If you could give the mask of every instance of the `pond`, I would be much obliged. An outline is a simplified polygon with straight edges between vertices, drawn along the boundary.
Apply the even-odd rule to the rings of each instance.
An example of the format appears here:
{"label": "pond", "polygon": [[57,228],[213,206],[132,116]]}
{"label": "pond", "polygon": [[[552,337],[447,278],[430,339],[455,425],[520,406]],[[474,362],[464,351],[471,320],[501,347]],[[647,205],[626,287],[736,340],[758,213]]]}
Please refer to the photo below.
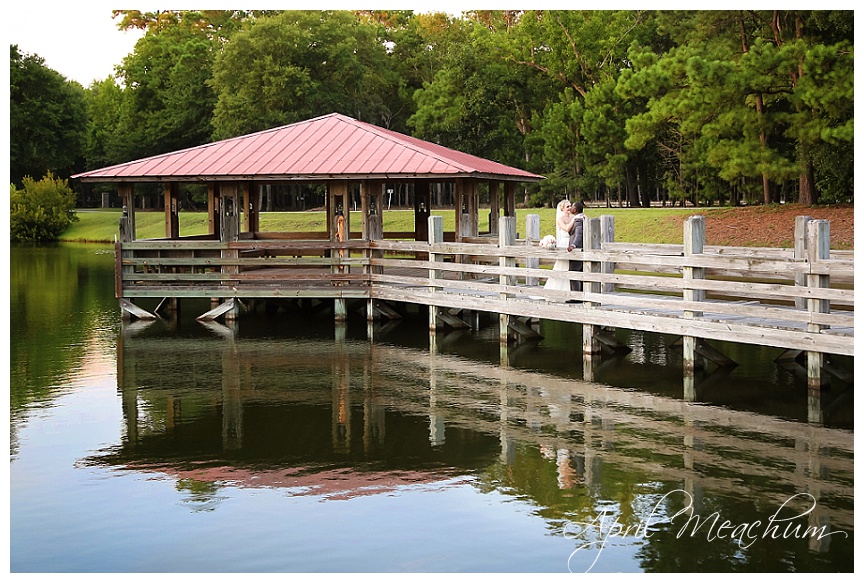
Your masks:
{"label": "pond", "polygon": [[496,319],[476,316],[476,330],[440,332],[430,339],[425,311],[407,308],[402,319],[368,325],[359,311],[338,326],[325,305],[281,305],[243,315],[231,325],[194,319],[209,308],[208,300],[182,300],[179,315],[152,322],[122,323],[113,290],[113,249],[96,245],[12,247],[10,275],[10,561],[12,572],[851,572],[853,568],[853,389],[836,380],[822,394],[809,395],[799,366],[774,363],[778,350],[717,343],[739,366],[698,374],[693,391],[686,391],[674,338],[619,330],[631,353],[583,363],[579,325],[539,321],[540,340],[500,346]]}

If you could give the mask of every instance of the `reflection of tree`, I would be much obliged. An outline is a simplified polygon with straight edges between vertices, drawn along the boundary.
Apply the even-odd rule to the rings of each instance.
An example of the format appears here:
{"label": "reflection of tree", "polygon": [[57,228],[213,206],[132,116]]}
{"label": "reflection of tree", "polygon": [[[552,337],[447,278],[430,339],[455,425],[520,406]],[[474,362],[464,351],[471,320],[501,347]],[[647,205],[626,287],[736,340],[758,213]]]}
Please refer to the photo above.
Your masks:
{"label": "reflection of tree", "polygon": [[187,478],[177,480],[175,487],[178,492],[187,492],[189,495],[182,499],[181,503],[195,512],[209,512],[215,510],[225,497],[216,495],[221,488],[221,484],[216,483]]}
{"label": "reflection of tree", "polygon": [[109,304],[113,282],[113,254],[104,252],[103,248],[91,246],[84,250],[79,246],[63,245],[12,246],[10,250],[10,407],[13,416],[30,403],[50,399],[67,378],[74,363],[78,362],[84,352],[87,340],[97,330],[103,329],[116,319],[116,305]]}

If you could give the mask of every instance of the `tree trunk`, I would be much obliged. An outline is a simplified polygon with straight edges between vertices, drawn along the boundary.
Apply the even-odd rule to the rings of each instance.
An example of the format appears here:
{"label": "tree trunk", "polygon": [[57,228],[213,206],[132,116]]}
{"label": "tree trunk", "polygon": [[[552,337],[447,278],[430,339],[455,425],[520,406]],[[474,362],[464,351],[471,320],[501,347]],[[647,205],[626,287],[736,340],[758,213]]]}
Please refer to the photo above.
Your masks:
{"label": "tree trunk", "polygon": [[625,174],[627,182],[627,195],[628,205],[632,208],[641,206],[639,198],[633,169],[629,163],[625,167]]}
{"label": "tree trunk", "polygon": [[818,203],[818,193],[816,189],[812,163],[809,159],[805,161],[805,169],[801,173],[799,177],[799,203],[806,206],[812,206]]}

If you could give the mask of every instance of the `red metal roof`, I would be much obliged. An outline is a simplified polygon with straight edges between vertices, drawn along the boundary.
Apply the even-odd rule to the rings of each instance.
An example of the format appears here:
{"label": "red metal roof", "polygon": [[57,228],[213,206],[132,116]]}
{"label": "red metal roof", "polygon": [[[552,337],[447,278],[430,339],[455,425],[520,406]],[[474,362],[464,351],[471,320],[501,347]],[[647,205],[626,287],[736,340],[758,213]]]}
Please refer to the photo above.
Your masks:
{"label": "red metal roof", "polygon": [[395,132],[335,113],[285,126],[78,174],[72,177],[88,182],[120,182],[212,180],[323,180],[353,178],[391,179],[402,178],[439,178],[472,177],[516,181],[540,181],[541,176]]}

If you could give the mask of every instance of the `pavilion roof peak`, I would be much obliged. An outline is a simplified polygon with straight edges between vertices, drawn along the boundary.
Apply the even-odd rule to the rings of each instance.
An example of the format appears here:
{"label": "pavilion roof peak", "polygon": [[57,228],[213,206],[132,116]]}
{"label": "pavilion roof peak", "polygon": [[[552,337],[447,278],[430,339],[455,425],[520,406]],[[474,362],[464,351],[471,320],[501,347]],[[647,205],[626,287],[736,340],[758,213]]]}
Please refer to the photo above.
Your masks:
{"label": "pavilion roof peak", "polygon": [[531,182],[542,180],[541,176],[393,131],[337,113],[326,115],[186,149],[154,156],[83,173],[73,176],[87,182],[100,182],[236,180],[278,180],[399,179],[472,177]]}

